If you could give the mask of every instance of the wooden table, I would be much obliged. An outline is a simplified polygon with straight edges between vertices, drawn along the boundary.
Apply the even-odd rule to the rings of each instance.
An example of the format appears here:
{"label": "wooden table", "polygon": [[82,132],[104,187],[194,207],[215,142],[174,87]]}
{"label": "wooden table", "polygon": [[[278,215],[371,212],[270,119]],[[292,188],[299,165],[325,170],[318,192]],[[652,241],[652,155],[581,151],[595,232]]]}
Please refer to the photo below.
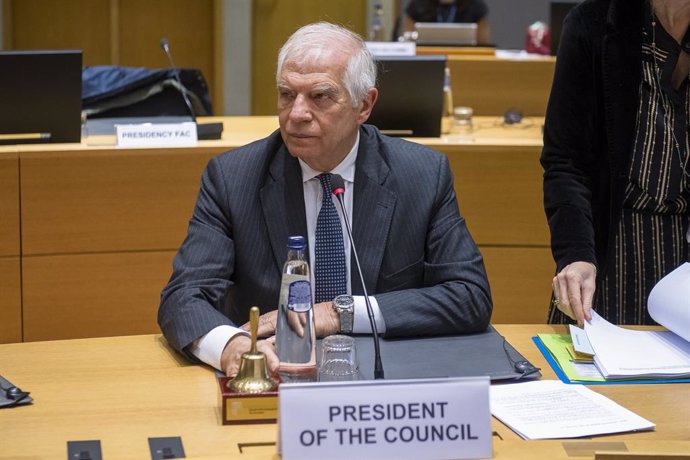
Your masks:
{"label": "wooden table", "polygon": [[[0,342],[10,342],[153,333],[157,332],[156,315],[160,291],[170,277],[173,258],[186,233],[204,167],[211,157],[268,135],[278,126],[277,117],[225,117],[223,139],[215,141],[200,141],[195,148],[116,148],[114,136],[89,136],[80,144],[17,145],[0,147],[0,203],[4,214],[0,224],[0,270],[3,295],[0,299]],[[460,209],[485,259],[495,305],[493,321],[501,323],[538,323],[546,320],[551,276],[554,271],[542,201],[542,171],[539,163],[543,119],[526,117],[520,125],[504,125],[500,117],[475,117],[473,134],[468,137],[415,138],[411,140],[434,147],[448,156],[454,173]]]}
{"label": "wooden table", "polygon": [[475,47],[477,48],[417,46],[417,54],[438,54],[447,55],[447,65],[451,74],[451,86],[453,93],[455,106],[462,105],[472,107],[476,115],[490,115],[502,113],[510,109],[518,110],[528,116],[544,116],[551,89],[555,66],[556,57],[498,51],[492,48]]}
{"label": "wooden table", "polygon": [[[238,443],[275,442],[278,428],[274,424],[222,426],[217,384],[214,371],[205,366],[193,365],[172,350],[160,335],[135,336],[8,344],[0,345],[0,369],[2,375],[32,394],[34,405],[0,410],[0,460],[28,458],[33,460],[65,458],[67,441],[100,439],[105,459],[149,459],[147,437],[181,436],[188,459],[279,459],[274,446],[246,448],[243,454],[239,454]],[[599,443],[620,443],[633,452],[690,452],[690,384],[590,386],[593,390],[599,392],[656,424],[656,431],[602,436],[589,440],[524,441],[496,419],[492,419],[494,459],[569,459],[566,449],[580,448],[591,453],[578,458],[593,458],[593,451],[605,446]],[[531,325],[496,325],[497,329],[528,359],[542,368],[543,379],[555,379],[554,374],[532,342],[531,337],[538,333],[564,333],[563,326]]]}

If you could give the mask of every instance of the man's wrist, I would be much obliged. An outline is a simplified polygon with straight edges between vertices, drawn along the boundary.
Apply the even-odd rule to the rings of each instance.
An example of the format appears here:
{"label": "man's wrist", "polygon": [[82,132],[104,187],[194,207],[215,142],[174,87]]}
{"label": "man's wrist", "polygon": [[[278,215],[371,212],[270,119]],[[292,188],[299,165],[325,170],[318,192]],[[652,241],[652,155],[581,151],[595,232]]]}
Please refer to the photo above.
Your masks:
{"label": "man's wrist", "polygon": [[[228,340],[221,354],[220,363],[221,368],[220,370],[227,373],[229,368],[235,364],[239,367],[239,362],[235,363],[233,362],[237,360],[237,356],[241,356],[241,352],[238,354],[234,353],[233,347],[239,346],[242,350],[242,346],[241,342],[251,342],[251,340],[247,333],[237,333]],[[249,348],[245,346],[244,348]]]}
{"label": "man's wrist", "polygon": [[354,300],[352,296],[348,295],[340,295],[335,298],[332,303],[333,310],[336,312],[338,319],[338,332],[350,335],[353,333],[354,319]]}

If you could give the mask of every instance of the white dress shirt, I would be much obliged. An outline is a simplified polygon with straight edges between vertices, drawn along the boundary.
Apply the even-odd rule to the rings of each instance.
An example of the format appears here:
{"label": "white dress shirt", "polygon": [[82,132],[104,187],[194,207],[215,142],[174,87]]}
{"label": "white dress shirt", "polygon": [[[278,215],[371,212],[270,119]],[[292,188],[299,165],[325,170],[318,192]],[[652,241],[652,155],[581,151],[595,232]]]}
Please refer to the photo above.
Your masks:
{"label": "white dress shirt", "polygon": [[[190,352],[203,362],[221,370],[220,362],[222,353],[227,343],[237,334],[249,335],[246,331],[233,326],[223,325],[215,328],[205,335],[196,340],[190,347]],[[314,170],[301,160],[299,160],[302,172],[305,209],[309,243],[308,248],[311,261],[315,260],[314,253],[315,230],[317,218],[322,202],[322,187],[317,176],[323,172]],[[352,226],[353,195],[356,157],[358,152],[359,138],[359,132],[353,147],[346,157],[330,173],[338,174],[344,179],[346,192],[344,196],[344,203]],[[371,333],[371,329],[364,296],[354,296],[355,304],[355,309],[353,333]],[[351,273],[350,266],[350,242],[340,206],[336,197],[330,194],[341,220],[348,275]],[[385,333],[385,323],[376,299],[370,295],[370,301],[379,333]],[[315,284],[313,266],[310,273],[313,298]],[[351,294],[351,280],[348,276],[347,290]]]}

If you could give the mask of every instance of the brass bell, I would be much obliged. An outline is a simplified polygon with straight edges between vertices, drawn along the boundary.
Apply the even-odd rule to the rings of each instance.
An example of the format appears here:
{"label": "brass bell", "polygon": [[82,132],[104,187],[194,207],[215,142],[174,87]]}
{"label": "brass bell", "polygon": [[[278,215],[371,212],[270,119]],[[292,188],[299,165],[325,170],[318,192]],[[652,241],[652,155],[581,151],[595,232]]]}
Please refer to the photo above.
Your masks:
{"label": "brass bell", "polygon": [[264,353],[258,352],[256,344],[257,340],[259,319],[259,308],[255,306],[250,309],[250,320],[251,348],[249,352],[243,354],[241,358],[241,362],[239,371],[236,377],[227,383],[228,388],[233,391],[239,393],[249,393],[253,394],[271,391],[276,389],[278,384],[270,375],[267,368],[266,357]]}

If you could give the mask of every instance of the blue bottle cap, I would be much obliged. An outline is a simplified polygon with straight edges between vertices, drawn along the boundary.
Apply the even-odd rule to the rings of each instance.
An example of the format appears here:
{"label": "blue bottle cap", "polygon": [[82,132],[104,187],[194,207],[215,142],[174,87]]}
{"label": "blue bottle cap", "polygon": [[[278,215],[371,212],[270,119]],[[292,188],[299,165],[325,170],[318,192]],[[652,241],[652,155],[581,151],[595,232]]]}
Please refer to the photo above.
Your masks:
{"label": "blue bottle cap", "polygon": [[297,250],[304,249],[306,245],[305,238],[302,236],[290,236],[288,239],[288,243],[287,245],[288,249],[292,249]]}

